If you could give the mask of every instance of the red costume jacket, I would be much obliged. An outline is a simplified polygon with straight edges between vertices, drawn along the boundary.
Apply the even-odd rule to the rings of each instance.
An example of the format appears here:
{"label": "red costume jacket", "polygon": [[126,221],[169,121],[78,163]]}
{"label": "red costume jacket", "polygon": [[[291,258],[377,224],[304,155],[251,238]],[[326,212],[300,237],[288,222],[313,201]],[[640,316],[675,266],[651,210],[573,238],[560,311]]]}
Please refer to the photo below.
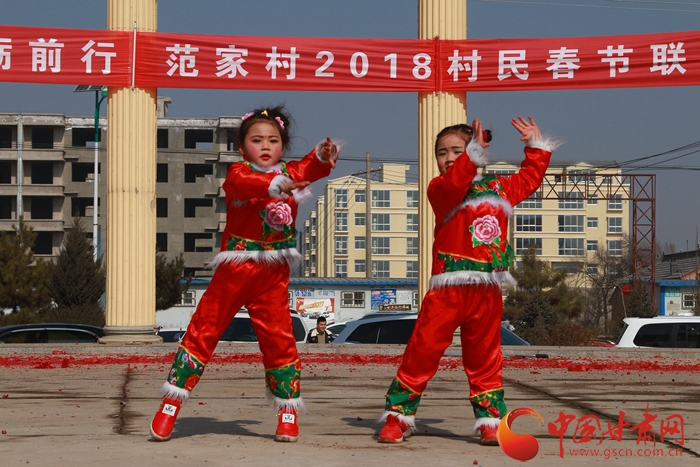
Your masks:
{"label": "red costume jacket", "polygon": [[548,165],[555,142],[538,140],[531,142],[525,149],[526,159],[522,162],[519,173],[507,176],[477,174],[478,167],[470,159],[466,153],[457,159],[449,170],[431,181],[428,188],[428,198],[436,217],[434,234],[432,275],[429,288],[451,285],[488,283],[514,284],[513,277],[506,271],[514,254],[508,242],[508,218],[513,214],[513,207],[534,193],[540,185]]}
{"label": "red costume jacket", "polygon": [[226,193],[227,219],[221,242],[221,249],[209,266],[214,267],[224,262],[252,259],[258,262],[273,262],[285,260],[292,265],[301,257],[296,249],[296,236],[295,221],[299,202],[310,195],[309,190],[295,191],[294,196],[290,197],[280,193],[279,186],[286,181],[306,181],[313,182],[330,174],[331,164],[320,159],[315,148],[300,161],[282,162],[272,167],[260,168],[246,161],[232,164],[228,171],[223,187]]}

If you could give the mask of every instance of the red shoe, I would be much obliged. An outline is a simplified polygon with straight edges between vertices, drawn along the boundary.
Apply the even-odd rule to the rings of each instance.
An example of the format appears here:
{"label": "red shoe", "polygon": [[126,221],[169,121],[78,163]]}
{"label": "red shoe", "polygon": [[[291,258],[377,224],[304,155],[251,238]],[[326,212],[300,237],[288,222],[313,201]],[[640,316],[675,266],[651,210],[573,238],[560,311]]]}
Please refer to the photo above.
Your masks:
{"label": "red shoe", "polygon": [[499,444],[497,437],[497,427],[487,426],[482,426],[478,428],[482,431],[481,432],[480,444],[487,446],[498,446]]}
{"label": "red shoe", "polygon": [[297,411],[293,408],[289,407],[283,407],[278,413],[278,425],[276,431],[275,440],[279,442],[296,442],[299,436],[298,417]]}
{"label": "red shoe", "polygon": [[401,421],[398,416],[388,414],[385,424],[378,436],[379,443],[393,443],[395,444],[403,442],[404,438],[407,438],[411,436],[411,428],[408,424]]}
{"label": "red shoe", "polygon": [[178,399],[168,398],[164,398],[160,407],[153,419],[150,428],[150,432],[153,438],[159,441],[167,441],[170,437],[172,433],[176,419],[181,407],[181,403]]}

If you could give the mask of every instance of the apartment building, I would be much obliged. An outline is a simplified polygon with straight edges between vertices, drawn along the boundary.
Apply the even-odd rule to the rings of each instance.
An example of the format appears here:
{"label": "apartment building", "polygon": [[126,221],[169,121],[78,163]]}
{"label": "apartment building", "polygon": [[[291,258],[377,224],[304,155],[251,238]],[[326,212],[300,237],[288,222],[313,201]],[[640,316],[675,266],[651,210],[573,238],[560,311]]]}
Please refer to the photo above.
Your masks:
{"label": "apartment building", "polygon": [[[408,181],[409,165],[384,163],[370,180],[371,195],[367,195],[365,178],[352,175],[331,180],[326,185],[323,196],[319,197],[315,209],[304,223],[303,233],[304,277],[340,277],[357,278],[368,277],[367,248],[370,248],[369,263],[370,278],[403,278],[416,279],[418,275],[418,185]],[[370,223],[370,240],[367,240],[367,226],[368,218]]]}
{"label": "apartment building", "polygon": [[[62,243],[64,230],[75,216],[82,218],[86,232],[92,237],[94,180],[98,180],[98,249],[104,251],[106,214],[105,209],[107,163],[105,143],[109,135],[106,118],[99,118],[99,162],[97,178],[94,173],[94,118],[39,114],[0,114],[0,231],[12,231],[20,214],[38,235],[33,251],[37,257],[49,259],[57,255]],[[221,187],[230,164],[242,159],[237,151],[237,131],[241,117],[195,118],[167,118],[167,99],[159,98],[159,112],[157,136],[157,176],[155,205],[157,228],[157,249],[171,258],[183,253],[188,274],[203,272],[206,262],[212,258],[220,246],[226,213],[225,195]]]}
{"label": "apartment building", "polygon": [[[365,177],[350,176],[331,180],[304,225],[304,277],[366,277],[366,249],[367,245],[366,222],[369,215],[371,225],[370,242],[370,277],[417,278],[418,256],[418,185],[407,181],[408,166],[401,164],[384,164],[379,171],[378,181],[370,180],[371,204],[367,207]],[[540,191],[515,207],[509,228],[509,240],[517,255],[521,255],[531,245],[535,246],[538,257],[572,274],[585,270],[595,274],[598,267],[591,253],[602,247],[612,256],[622,256],[623,236],[630,233],[630,203],[620,194],[614,194],[611,199],[603,199],[620,180],[620,167],[612,161],[572,162],[553,161],[547,171],[545,198]],[[520,162],[497,161],[484,168],[487,173],[512,174],[518,170]]]}

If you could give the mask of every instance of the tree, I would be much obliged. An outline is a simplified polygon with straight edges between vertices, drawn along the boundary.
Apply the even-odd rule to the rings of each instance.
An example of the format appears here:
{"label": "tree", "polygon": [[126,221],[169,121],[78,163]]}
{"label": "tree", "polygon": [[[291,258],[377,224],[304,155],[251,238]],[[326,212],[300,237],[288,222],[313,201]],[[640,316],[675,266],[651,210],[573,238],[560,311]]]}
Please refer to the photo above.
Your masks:
{"label": "tree", "polygon": [[35,260],[32,250],[36,237],[32,229],[20,220],[18,228],[13,226],[14,233],[0,232],[0,309],[11,310],[9,315],[0,317],[2,324],[16,324],[36,322],[41,321],[41,313],[50,308],[51,302],[45,287],[45,282],[47,271],[47,264],[41,260]]}
{"label": "tree", "polygon": [[626,313],[628,317],[652,317],[657,316],[658,312],[654,305],[654,298],[651,293],[651,288],[647,282],[637,281],[632,286],[625,300],[626,306]]}
{"label": "tree", "polygon": [[182,280],[185,265],[185,261],[182,252],[179,257],[168,260],[161,254],[156,254],[156,310],[162,310],[167,309],[181,302],[182,294],[187,291],[192,280],[191,276],[185,279],[184,284]]}
{"label": "tree", "polygon": [[101,299],[105,292],[106,280],[106,274],[102,264],[102,259],[94,260],[94,248],[83,227],[79,217],[74,217],[71,225],[65,232],[62,247],[55,261],[49,268],[49,276],[46,285],[55,304],[54,308],[47,313],[47,319],[57,322],[87,324],[103,327],[105,323],[105,314]]}

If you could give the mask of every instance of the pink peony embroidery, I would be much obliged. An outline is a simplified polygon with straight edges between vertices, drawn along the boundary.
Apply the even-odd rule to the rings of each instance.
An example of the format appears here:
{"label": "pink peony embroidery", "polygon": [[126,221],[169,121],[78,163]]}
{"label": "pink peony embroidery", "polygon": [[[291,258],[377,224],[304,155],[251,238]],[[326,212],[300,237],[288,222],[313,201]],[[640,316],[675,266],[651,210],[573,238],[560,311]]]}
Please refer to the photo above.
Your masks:
{"label": "pink peony embroidery", "polygon": [[281,201],[275,203],[271,203],[266,206],[265,221],[271,228],[277,231],[282,231],[284,227],[292,224],[293,220],[291,207],[287,204]]}
{"label": "pink peony embroidery", "polygon": [[473,233],[474,239],[480,243],[490,244],[500,237],[502,233],[497,218],[491,215],[486,215],[486,216],[476,219],[469,230]]}

